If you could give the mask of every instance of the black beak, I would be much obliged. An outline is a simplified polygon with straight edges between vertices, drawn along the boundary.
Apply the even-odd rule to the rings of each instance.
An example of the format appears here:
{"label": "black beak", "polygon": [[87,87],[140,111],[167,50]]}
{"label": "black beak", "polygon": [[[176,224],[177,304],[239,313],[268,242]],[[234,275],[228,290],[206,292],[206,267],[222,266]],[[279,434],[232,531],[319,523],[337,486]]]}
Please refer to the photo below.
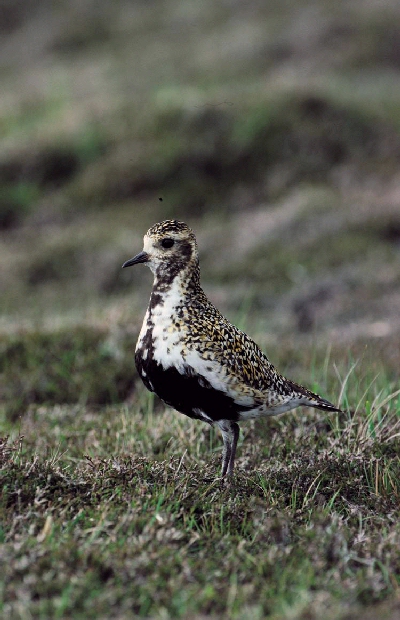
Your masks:
{"label": "black beak", "polygon": [[122,266],[122,268],[124,268],[140,263],[144,263],[148,261],[149,259],[149,255],[145,252],[143,251],[138,254],[132,258],[126,261]]}

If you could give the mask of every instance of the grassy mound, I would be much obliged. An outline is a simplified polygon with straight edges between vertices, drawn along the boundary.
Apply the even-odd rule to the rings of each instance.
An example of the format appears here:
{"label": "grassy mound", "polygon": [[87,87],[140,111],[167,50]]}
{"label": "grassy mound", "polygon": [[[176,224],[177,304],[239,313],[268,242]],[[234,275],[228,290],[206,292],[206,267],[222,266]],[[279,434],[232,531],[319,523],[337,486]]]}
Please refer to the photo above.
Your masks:
{"label": "grassy mound", "polygon": [[63,329],[53,333],[35,332],[14,335],[10,337],[2,335],[0,339],[0,365],[2,369],[2,387],[0,399],[12,419],[23,413],[32,404],[78,403],[83,404],[102,405],[123,400],[133,391],[134,354],[135,342],[133,338],[125,334],[123,338],[114,337],[107,331],[97,330],[93,328],[78,327],[73,329]]}

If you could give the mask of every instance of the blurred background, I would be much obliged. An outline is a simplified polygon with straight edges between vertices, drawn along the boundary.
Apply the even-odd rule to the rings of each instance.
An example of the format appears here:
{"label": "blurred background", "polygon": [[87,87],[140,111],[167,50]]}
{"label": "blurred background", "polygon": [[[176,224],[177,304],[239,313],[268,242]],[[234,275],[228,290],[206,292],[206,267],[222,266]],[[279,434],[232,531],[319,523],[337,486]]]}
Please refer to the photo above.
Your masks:
{"label": "blurred background", "polygon": [[1,305],[0,328],[4,338],[14,334],[91,327],[115,336],[106,346],[118,360],[118,342],[132,336],[130,354],[145,311],[152,281],[150,272],[142,267],[122,271],[121,264],[142,249],[142,236],[153,223],[169,217],[185,220],[195,231],[199,240],[203,286],[215,305],[267,347],[270,357],[290,363],[297,351],[331,347],[345,356],[369,355],[398,377],[400,334],[400,5],[398,0],[246,0],[205,1],[186,0],[0,0],[0,295]]}

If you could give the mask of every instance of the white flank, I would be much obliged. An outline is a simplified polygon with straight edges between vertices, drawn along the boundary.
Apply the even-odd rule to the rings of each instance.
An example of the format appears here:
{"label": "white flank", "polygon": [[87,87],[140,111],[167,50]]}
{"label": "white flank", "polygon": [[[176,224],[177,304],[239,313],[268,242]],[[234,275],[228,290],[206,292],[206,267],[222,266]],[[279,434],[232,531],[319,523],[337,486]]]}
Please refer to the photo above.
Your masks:
{"label": "white flank", "polygon": [[247,411],[240,412],[239,416],[239,420],[247,420],[256,418],[260,416],[271,416],[278,415],[285,412],[293,409],[301,405],[304,405],[303,399],[292,399],[285,403],[269,407],[267,405],[263,405]]}

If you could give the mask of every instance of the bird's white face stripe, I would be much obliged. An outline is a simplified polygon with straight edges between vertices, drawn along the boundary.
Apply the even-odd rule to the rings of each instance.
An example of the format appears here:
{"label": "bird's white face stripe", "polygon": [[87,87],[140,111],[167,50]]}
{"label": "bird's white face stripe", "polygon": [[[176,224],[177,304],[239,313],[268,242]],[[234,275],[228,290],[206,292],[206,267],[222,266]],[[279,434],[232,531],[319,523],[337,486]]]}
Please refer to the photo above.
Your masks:
{"label": "bird's white face stripe", "polygon": [[145,234],[143,241],[143,251],[147,253],[149,257],[149,259],[146,263],[146,264],[150,269],[154,274],[157,266],[153,258],[153,251],[154,253],[153,243],[151,239],[146,235]]}

